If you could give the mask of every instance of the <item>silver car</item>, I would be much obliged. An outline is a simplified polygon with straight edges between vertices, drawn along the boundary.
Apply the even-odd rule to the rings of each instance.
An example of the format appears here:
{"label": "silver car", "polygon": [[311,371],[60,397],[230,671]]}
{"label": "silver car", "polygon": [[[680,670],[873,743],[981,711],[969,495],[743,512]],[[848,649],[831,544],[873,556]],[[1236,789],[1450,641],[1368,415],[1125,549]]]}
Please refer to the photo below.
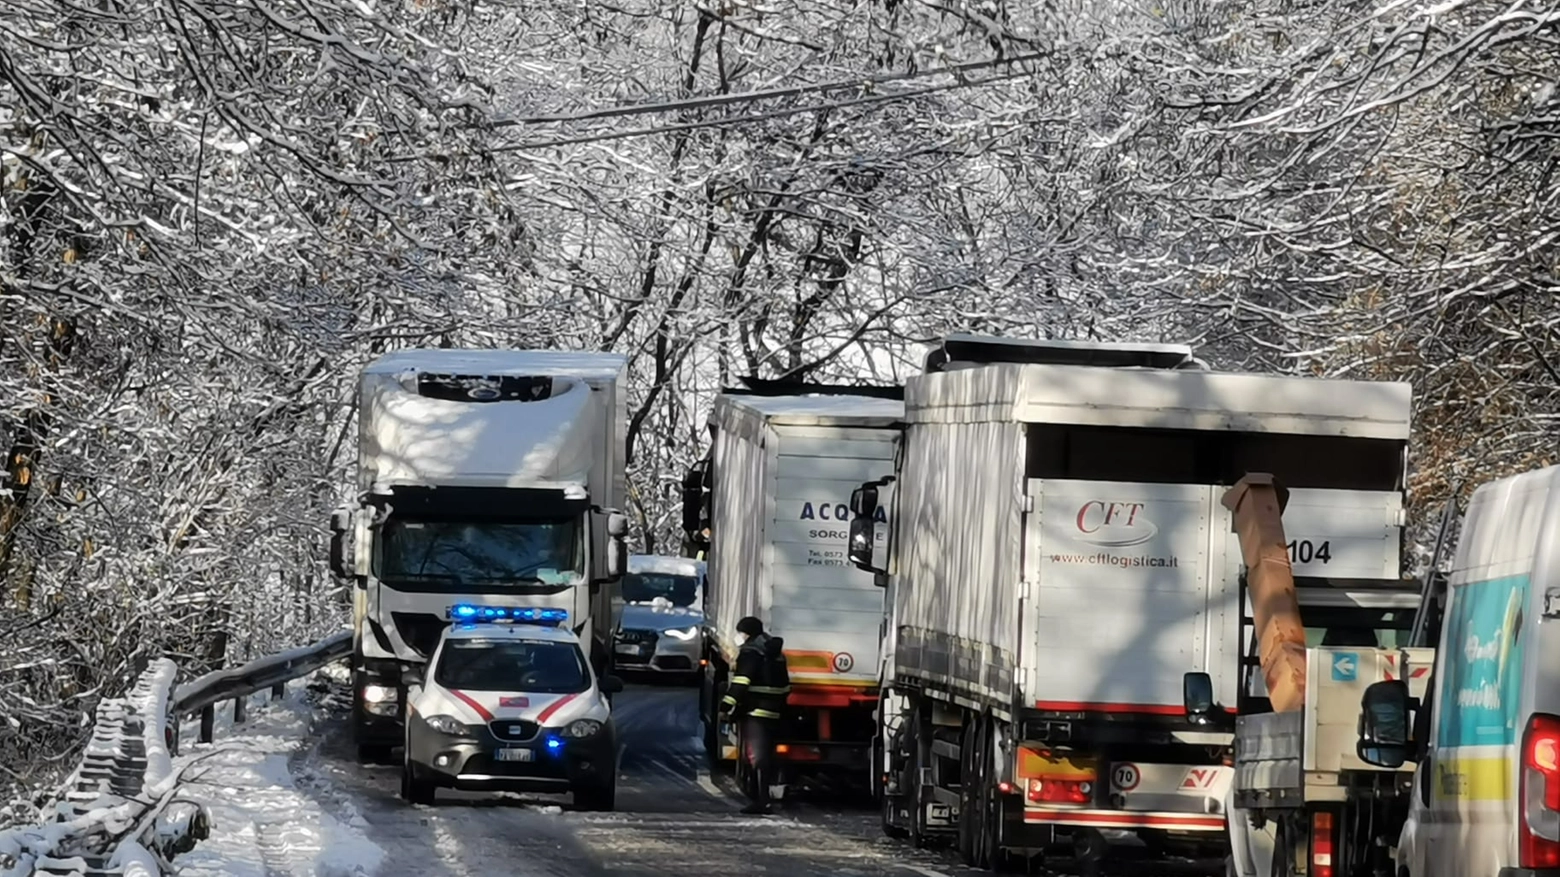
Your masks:
{"label": "silver car", "polygon": [[624,673],[641,672],[697,678],[703,646],[703,621],[702,602],[706,564],[689,558],[651,555],[634,555],[629,558],[627,571],[621,581],[623,603],[619,628],[615,635],[614,650],[617,670]]}

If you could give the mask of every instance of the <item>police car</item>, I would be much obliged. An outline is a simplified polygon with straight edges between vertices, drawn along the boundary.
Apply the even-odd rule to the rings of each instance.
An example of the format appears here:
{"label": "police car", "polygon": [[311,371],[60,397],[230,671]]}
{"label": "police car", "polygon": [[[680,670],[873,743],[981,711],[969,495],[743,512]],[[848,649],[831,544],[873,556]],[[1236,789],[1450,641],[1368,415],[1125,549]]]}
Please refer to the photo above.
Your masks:
{"label": "police car", "polygon": [[402,797],[411,803],[432,804],[438,787],[477,791],[570,791],[578,809],[611,810],[615,804],[618,744],[607,695],[622,690],[621,679],[595,676],[575,634],[567,628],[567,610],[459,605],[449,608],[450,623],[426,667],[409,670]]}

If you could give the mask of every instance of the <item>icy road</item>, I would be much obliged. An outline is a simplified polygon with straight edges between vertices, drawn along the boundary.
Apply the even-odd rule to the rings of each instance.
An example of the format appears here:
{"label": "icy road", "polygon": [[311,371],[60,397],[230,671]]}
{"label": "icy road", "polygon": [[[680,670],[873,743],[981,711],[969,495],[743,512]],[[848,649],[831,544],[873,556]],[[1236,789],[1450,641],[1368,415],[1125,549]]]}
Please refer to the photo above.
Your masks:
{"label": "icy road", "polygon": [[[398,768],[359,766],[353,758],[345,712],[345,688],[334,687],[322,698],[294,695],[255,714],[247,725],[219,730],[215,746],[188,746],[180,760],[188,779],[187,793],[211,806],[216,824],[211,838],[179,860],[185,877],[389,877],[395,875],[511,875],[515,877],[649,877],[653,875],[770,874],[780,877],[966,877],[973,874],[949,854],[918,851],[882,836],[874,810],[833,801],[797,799],[776,817],[740,816],[740,800],[728,778],[711,775],[697,738],[696,693],[688,688],[632,685],[614,700],[624,746],[617,813],[570,813],[565,796],[493,796],[441,791],[435,807],[409,806],[400,800]],[[1140,861],[1123,872],[1152,877],[1161,869]]]}

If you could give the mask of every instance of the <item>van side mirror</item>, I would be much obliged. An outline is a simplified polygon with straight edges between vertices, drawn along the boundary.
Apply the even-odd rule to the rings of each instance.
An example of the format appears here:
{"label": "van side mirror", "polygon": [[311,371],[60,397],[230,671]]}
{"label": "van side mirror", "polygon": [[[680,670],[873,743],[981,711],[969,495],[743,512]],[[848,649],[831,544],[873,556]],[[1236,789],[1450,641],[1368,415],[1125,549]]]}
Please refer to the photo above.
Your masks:
{"label": "van side mirror", "polygon": [[1401,767],[1414,752],[1409,733],[1409,714],[1412,708],[1412,701],[1407,684],[1401,680],[1377,681],[1368,687],[1362,697],[1358,731],[1357,754],[1360,760],[1375,766],[1390,769]]}
{"label": "van side mirror", "polygon": [[1183,677],[1183,703],[1187,715],[1194,723],[1203,724],[1208,722],[1208,715],[1214,707],[1214,691],[1211,676],[1204,671],[1186,672]]}
{"label": "van side mirror", "polygon": [[614,676],[604,676],[599,678],[598,683],[598,687],[600,691],[606,694],[615,694],[624,691],[624,682],[620,677]]}
{"label": "van side mirror", "polygon": [[341,579],[349,579],[354,575],[353,565],[348,549],[348,538],[352,525],[352,513],[349,508],[343,507],[331,512],[329,523],[330,535],[329,548],[329,567],[334,576]]}

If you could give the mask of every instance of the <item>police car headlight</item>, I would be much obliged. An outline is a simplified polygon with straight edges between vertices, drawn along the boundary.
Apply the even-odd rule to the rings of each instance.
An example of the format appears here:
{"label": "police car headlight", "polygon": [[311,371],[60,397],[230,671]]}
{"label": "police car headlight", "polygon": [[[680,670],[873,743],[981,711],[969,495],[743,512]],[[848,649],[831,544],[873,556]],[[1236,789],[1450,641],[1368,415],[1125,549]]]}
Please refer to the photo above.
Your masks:
{"label": "police car headlight", "polygon": [[426,724],[435,731],[452,736],[471,736],[471,727],[447,715],[433,715],[425,718]]}
{"label": "police car headlight", "polygon": [[563,736],[570,738],[581,738],[593,736],[601,730],[602,722],[591,719],[579,719],[566,726],[563,730]]}
{"label": "police car headlight", "polygon": [[696,626],[683,629],[677,629],[664,631],[667,635],[674,639],[682,641],[689,641],[695,638],[698,634],[699,628]]}

